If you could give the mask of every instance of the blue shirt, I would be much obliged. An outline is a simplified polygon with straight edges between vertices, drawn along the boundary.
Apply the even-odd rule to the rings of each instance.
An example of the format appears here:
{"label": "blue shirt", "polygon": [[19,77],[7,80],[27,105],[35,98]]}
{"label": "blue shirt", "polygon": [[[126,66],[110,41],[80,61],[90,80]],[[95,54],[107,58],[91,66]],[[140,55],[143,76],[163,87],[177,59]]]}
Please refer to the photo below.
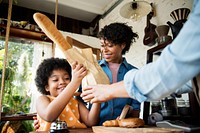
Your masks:
{"label": "blue shirt", "polygon": [[[123,107],[127,104],[133,107],[133,109],[138,110],[140,110],[140,103],[137,101],[131,98],[118,98],[111,100],[107,102],[101,103],[101,105],[100,120],[99,125],[102,125],[103,122],[107,120],[112,120],[117,118],[121,114]],[[124,77],[124,76],[129,70],[134,69],[138,69],[127,62],[125,58],[123,58],[123,62],[121,64],[119,68],[117,77],[117,81],[122,81]],[[107,62],[103,59],[98,62],[100,66],[101,66],[103,70],[109,78],[111,84],[112,82],[112,75],[111,71],[108,66]]]}
{"label": "blue shirt", "polygon": [[170,94],[175,91],[182,86],[187,82],[200,73],[200,23],[199,25],[200,19],[200,0],[194,0],[193,8],[188,20],[186,22],[176,38],[175,38],[173,42],[164,49],[160,57],[155,62],[147,64],[139,70],[131,70],[125,75],[124,79],[124,83],[127,91],[130,97],[134,98],[141,102],[145,101],[156,100],[160,99]]}

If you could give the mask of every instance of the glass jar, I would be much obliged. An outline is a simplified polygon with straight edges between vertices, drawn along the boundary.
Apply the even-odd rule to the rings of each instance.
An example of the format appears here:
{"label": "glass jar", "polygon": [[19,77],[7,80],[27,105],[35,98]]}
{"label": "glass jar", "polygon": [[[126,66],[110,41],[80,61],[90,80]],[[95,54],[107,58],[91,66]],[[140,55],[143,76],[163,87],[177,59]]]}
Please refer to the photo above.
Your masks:
{"label": "glass jar", "polygon": [[151,103],[151,107],[152,111],[151,113],[160,112],[161,108],[161,106],[160,101],[154,101]]}
{"label": "glass jar", "polygon": [[178,114],[182,116],[186,116],[190,114],[189,101],[188,100],[186,101],[181,98],[177,99],[177,100]]}
{"label": "glass jar", "polygon": [[176,115],[177,115],[177,108],[176,99],[172,97],[167,97],[161,100],[162,102],[162,111],[164,112],[168,111],[166,112],[171,112],[167,114]]}

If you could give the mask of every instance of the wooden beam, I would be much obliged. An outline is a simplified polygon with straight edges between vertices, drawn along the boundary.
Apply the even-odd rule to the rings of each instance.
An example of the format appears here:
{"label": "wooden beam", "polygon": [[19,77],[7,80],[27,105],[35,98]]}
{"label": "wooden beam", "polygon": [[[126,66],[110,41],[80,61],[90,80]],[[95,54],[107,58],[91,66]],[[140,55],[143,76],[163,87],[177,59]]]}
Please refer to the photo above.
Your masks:
{"label": "wooden beam", "polygon": [[73,46],[83,49],[86,48],[91,48],[93,52],[93,54],[97,55],[96,56],[96,59],[99,60],[100,58],[100,49],[92,47],[77,40],[71,37],[67,36],[66,37],[67,42]]}

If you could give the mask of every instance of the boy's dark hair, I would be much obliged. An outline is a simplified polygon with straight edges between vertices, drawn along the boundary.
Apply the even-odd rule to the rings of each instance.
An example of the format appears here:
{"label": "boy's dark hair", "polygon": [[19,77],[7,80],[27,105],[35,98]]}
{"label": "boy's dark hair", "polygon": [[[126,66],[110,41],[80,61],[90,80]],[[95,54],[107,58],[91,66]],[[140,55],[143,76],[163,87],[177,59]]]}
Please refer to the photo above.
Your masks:
{"label": "boy's dark hair", "polygon": [[131,46],[133,41],[135,42],[135,38],[138,38],[139,37],[137,33],[135,33],[132,31],[132,27],[127,25],[126,23],[111,23],[111,24],[104,26],[98,34],[97,36],[98,38],[106,40],[116,45],[120,45],[124,43],[126,44],[125,48],[123,49],[122,54],[124,54],[129,51],[130,47]]}
{"label": "boy's dark hair", "polygon": [[45,86],[48,85],[48,80],[50,76],[54,70],[65,70],[69,75],[71,80],[71,67],[69,63],[68,63],[66,59],[54,58],[47,58],[49,59],[44,59],[42,63],[38,66],[38,68],[36,72],[35,83],[38,89],[38,91],[45,95],[49,95],[50,93],[45,90]]}

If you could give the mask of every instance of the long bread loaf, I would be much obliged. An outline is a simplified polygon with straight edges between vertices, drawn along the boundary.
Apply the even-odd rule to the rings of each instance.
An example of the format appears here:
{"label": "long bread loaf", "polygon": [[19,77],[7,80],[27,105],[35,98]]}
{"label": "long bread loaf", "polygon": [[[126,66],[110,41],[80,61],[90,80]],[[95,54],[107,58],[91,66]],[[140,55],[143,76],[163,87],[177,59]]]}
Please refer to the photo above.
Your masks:
{"label": "long bread loaf", "polygon": [[33,16],[33,17],[35,21],[42,30],[54,43],[58,45],[63,52],[64,52],[69,49],[71,48],[71,46],[66,40],[64,37],[58,30],[54,24],[48,17],[43,14],[39,13],[35,13]]}

